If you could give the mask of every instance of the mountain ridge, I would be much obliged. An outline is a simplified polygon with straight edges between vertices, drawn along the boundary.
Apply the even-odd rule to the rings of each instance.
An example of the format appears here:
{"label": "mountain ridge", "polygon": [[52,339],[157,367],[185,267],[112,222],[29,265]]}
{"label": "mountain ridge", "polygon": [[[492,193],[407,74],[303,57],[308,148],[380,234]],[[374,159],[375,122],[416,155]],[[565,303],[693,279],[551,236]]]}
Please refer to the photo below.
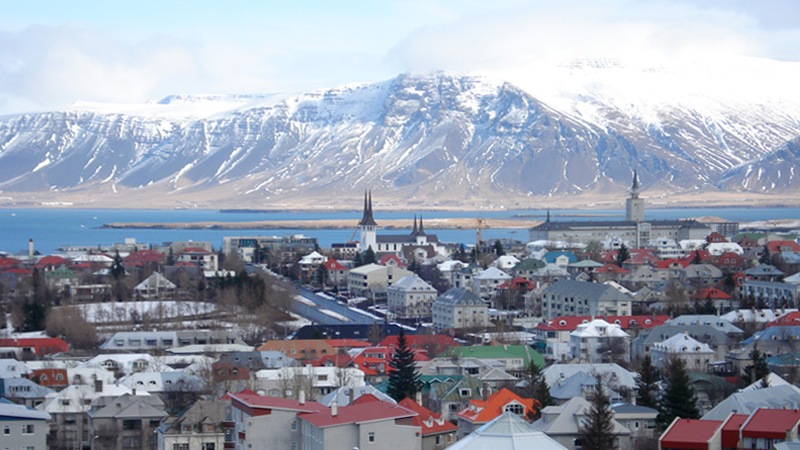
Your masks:
{"label": "mountain ridge", "polygon": [[[659,110],[659,118],[632,115],[601,95],[579,99],[581,106],[568,111],[547,104],[513,84],[478,76],[437,73],[424,75],[404,74],[380,83],[357,83],[290,96],[262,95],[179,95],[166,97],[139,115],[75,109],[0,117],[0,189],[6,206],[22,202],[65,201],[86,205],[150,202],[166,208],[190,204],[214,207],[321,203],[335,204],[337,198],[352,199],[368,187],[392,204],[456,207],[460,205],[521,205],[580,197],[584,202],[621,200],[636,169],[643,183],[643,194],[657,201],[688,195],[790,198],[797,188],[795,175],[779,168],[793,160],[770,157],[800,135],[800,105],[780,109],[766,103],[737,108],[704,105],[705,112],[676,104]],[[749,175],[772,164],[769,188],[739,179],[737,168],[752,165]],[[200,114],[179,117],[175,110],[195,105]],[[588,121],[581,108],[603,116]],[[152,112],[162,106],[169,110],[162,117]]]}

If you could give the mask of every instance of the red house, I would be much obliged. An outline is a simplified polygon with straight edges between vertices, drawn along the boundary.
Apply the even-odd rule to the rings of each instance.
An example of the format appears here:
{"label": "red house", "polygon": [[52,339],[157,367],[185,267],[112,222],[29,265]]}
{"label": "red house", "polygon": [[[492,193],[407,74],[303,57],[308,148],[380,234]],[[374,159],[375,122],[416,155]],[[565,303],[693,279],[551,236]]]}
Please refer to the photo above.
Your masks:
{"label": "red house", "polygon": [[62,368],[47,368],[43,369],[38,369],[26,374],[26,377],[31,380],[42,386],[45,386],[57,390],[65,388],[69,385],[67,370]]}
{"label": "red house", "polygon": [[22,348],[23,353],[29,353],[38,356],[60,353],[69,351],[68,344],[60,338],[42,337],[36,338],[4,338],[0,339],[0,347]]}
{"label": "red house", "polygon": [[721,430],[723,423],[722,421],[689,419],[676,418],[663,434],[659,440],[659,450],[712,450],[721,448]]}

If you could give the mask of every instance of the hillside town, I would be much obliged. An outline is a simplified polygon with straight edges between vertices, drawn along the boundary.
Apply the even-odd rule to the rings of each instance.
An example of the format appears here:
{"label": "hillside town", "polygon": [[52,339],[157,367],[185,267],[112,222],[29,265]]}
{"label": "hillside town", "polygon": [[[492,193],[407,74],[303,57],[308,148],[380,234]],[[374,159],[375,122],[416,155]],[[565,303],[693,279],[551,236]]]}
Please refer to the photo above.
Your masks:
{"label": "hillside town", "polygon": [[0,303],[5,321],[0,331],[0,447],[10,449],[137,449],[166,450],[283,449],[287,450],[362,449],[420,450],[500,448],[653,450],[658,449],[738,449],[783,450],[800,448],[800,310],[800,234],[795,231],[742,231],[735,221],[647,220],[635,173],[623,221],[558,221],[550,217],[528,230],[527,241],[478,238],[469,244],[443,242],[426,226],[423,215],[414,216],[412,230],[381,230],[371,193],[366,192],[356,239],[324,247],[310,236],[228,236],[221,243],[186,241],[151,244],[128,240],[103,246],[64,245],[52,254],[40,255],[32,238],[25,253],[0,252]]}

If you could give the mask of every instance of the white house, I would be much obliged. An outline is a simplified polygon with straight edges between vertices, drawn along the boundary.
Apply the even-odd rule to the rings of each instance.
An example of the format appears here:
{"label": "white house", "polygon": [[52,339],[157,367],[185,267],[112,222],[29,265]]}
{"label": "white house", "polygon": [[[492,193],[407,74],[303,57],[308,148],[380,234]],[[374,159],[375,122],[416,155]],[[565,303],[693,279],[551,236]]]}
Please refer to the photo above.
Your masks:
{"label": "white house", "polygon": [[620,349],[624,349],[623,360],[628,361],[629,359],[630,336],[621,329],[620,325],[615,324],[611,324],[601,319],[596,319],[589,322],[578,325],[576,330],[570,333],[570,346],[573,358],[577,358],[580,363],[594,363],[603,362],[608,352],[613,352],[615,347],[614,341],[618,341]]}
{"label": "white house", "polygon": [[462,288],[452,288],[438,297],[433,301],[432,312],[432,319],[434,327],[439,330],[480,327],[484,327],[488,325],[488,305],[470,291]]}
{"label": "white house", "polygon": [[401,318],[423,318],[431,316],[431,306],[438,293],[435,288],[416,275],[410,275],[402,278],[390,286],[387,290],[387,305],[390,312]]}
{"label": "white house", "polygon": [[473,280],[473,291],[482,301],[489,301],[494,298],[500,285],[512,279],[510,275],[501,270],[496,267],[490,267],[478,273]]}
{"label": "white house", "polygon": [[670,358],[678,358],[682,359],[688,371],[705,371],[709,363],[714,361],[715,352],[708,344],[702,343],[696,340],[685,333],[673,335],[674,336],[660,343],[654,344],[651,350],[651,357],[654,365],[658,367],[666,367],[669,363]]}

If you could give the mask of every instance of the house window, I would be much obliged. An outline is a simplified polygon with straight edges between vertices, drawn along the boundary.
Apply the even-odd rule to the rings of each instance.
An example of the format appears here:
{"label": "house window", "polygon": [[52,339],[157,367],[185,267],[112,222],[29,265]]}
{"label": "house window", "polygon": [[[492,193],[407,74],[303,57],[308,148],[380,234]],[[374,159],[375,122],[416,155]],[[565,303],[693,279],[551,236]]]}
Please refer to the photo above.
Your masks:
{"label": "house window", "polygon": [[297,421],[292,421],[291,424],[291,430],[293,431],[297,430]]}
{"label": "house window", "polygon": [[375,442],[375,434],[374,432],[370,432],[368,436],[368,442],[373,443]]}
{"label": "house window", "polygon": [[10,426],[4,426],[3,433],[3,435],[10,435]]}
{"label": "house window", "polygon": [[189,444],[187,443],[174,443],[172,449],[173,450],[189,450]]}
{"label": "house window", "polygon": [[137,430],[141,429],[141,420],[123,420],[123,429],[126,430]]}
{"label": "house window", "polygon": [[522,415],[524,412],[524,407],[521,405],[517,403],[514,403],[506,405],[505,410],[505,411],[509,411],[517,415]]}
{"label": "house window", "polygon": [[122,442],[123,448],[142,448],[141,436],[124,436]]}
{"label": "house window", "polygon": [[213,442],[207,442],[203,444],[203,450],[215,450],[215,443]]}
{"label": "house window", "polygon": [[25,424],[23,425],[22,426],[22,434],[26,435],[27,434],[34,434],[34,424]]}

